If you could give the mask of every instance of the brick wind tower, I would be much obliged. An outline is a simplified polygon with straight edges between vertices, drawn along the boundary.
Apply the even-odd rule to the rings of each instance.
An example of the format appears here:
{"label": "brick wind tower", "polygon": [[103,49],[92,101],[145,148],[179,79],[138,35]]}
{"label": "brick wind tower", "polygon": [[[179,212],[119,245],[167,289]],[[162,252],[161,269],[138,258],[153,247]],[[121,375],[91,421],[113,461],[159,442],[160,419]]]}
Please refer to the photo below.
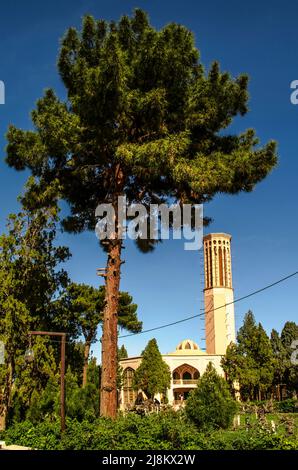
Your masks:
{"label": "brick wind tower", "polygon": [[[204,236],[204,258],[205,280],[204,298],[205,304],[205,324],[206,346],[206,353],[224,355],[229,344],[236,341],[234,308],[234,304],[230,304],[234,299],[234,294],[232,284],[231,251],[231,236],[223,233],[214,233]],[[227,304],[231,305],[223,306]]]}

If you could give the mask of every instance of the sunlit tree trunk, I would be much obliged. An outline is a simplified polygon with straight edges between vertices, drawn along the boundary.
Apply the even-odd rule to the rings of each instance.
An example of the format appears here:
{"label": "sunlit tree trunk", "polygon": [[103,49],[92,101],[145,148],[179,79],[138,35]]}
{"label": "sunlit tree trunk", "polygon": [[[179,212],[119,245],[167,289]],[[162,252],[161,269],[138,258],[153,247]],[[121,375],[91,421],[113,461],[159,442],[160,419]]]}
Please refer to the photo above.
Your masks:
{"label": "sunlit tree trunk", "polygon": [[117,353],[118,317],[118,311],[121,269],[121,259],[122,241],[118,225],[118,196],[122,194],[124,177],[119,164],[115,171],[115,183],[118,190],[114,193],[113,206],[115,213],[115,230],[114,239],[107,241],[108,255],[106,271],[105,305],[103,317],[102,350],[102,364],[101,387],[100,414],[105,417],[116,418],[117,412],[117,370],[118,366]]}
{"label": "sunlit tree trunk", "polygon": [[115,418],[117,413],[117,337],[118,315],[118,307],[120,280],[121,256],[121,240],[118,240],[110,245],[109,249],[106,276],[106,303],[104,311],[102,342],[102,365],[101,388],[101,396],[100,409],[101,415]]}

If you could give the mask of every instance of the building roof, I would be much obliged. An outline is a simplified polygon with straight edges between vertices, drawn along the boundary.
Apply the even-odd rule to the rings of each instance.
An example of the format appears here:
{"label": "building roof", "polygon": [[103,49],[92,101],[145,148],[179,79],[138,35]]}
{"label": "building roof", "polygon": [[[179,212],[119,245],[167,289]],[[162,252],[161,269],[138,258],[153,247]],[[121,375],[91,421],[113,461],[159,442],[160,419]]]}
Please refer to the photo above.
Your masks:
{"label": "building roof", "polygon": [[211,233],[207,234],[203,237],[204,241],[205,239],[218,238],[224,238],[231,239],[232,237],[231,235],[226,233],[221,232],[219,233]]}
{"label": "building roof", "polygon": [[188,339],[185,339],[178,344],[175,351],[169,354],[172,355],[205,355],[206,353],[200,349],[198,345],[192,340]]}

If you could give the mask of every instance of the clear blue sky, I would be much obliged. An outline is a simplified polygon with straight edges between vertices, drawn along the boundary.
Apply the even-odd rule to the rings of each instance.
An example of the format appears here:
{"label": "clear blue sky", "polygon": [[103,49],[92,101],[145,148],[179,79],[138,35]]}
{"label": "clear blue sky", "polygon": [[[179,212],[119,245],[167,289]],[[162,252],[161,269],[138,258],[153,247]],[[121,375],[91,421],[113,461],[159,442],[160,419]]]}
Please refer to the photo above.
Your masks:
{"label": "clear blue sky", "polygon": [[[114,19],[138,6],[148,11],[154,26],[159,27],[171,21],[182,23],[194,32],[197,46],[201,51],[203,63],[208,67],[213,60],[219,60],[223,69],[230,71],[235,76],[241,72],[250,74],[250,111],[246,117],[238,120],[233,127],[236,132],[254,126],[263,144],[272,137],[278,141],[280,161],[277,169],[251,193],[237,196],[219,196],[205,208],[205,213],[215,219],[208,231],[229,232],[233,237],[233,272],[235,296],[240,297],[298,269],[297,234],[298,227],[297,208],[297,193],[298,157],[297,153],[298,107],[290,104],[290,82],[298,78],[298,39],[297,30],[298,4],[288,0],[281,1],[271,0],[246,2],[245,6],[239,1],[155,0],[52,0],[48,2],[11,0],[1,3],[0,28],[0,79],[6,83],[6,104],[0,107],[0,146],[3,150],[0,165],[0,231],[4,229],[6,215],[17,210],[16,197],[21,191],[27,175],[8,168],[4,162],[5,133],[9,122],[23,128],[30,128],[29,113],[45,88],[53,86],[62,97],[64,92],[56,70],[56,62],[59,40],[68,26],[79,26],[83,13],[90,13],[99,18]],[[130,292],[139,306],[139,315],[146,329],[198,313],[202,307],[199,253],[184,251],[181,241],[165,241],[153,254],[141,255],[130,242],[126,247],[121,288]],[[298,321],[297,293],[298,277],[236,305],[237,328],[241,325],[244,313],[250,308],[269,333],[273,327],[280,331],[286,320]],[[77,236],[62,235],[60,241],[69,245],[74,255],[68,265],[72,280],[97,285],[96,268],[104,266],[105,258],[99,249],[94,233],[88,233]],[[180,340],[190,337],[204,347],[203,321],[195,319],[154,333],[163,352],[172,351]],[[124,340],[129,352],[137,355],[153,335],[145,334]],[[98,356],[99,344],[92,349]]]}

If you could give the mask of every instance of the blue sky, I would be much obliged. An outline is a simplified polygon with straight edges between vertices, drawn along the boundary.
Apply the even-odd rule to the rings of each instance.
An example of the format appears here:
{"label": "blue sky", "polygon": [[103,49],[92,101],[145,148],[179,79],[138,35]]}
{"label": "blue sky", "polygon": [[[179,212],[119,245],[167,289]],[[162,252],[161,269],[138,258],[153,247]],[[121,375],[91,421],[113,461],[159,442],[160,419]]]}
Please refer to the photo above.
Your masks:
{"label": "blue sky", "polygon": [[[290,82],[298,78],[298,42],[297,27],[298,5],[291,1],[249,1],[243,6],[239,0],[215,0],[211,2],[192,0],[177,1],[135,0],[54,0],[50,2],[11,0],[1,4],[0,27],[0,79],[6,84],[6,104],[0,106],[0,147],[2,151],[0,162],[0,231],[4,230],[6,216],[18,208],[16,198],[21,191],[26,178],[26,173],[17,173],[5,165],[5,133],[10,122],[22,128],[31,128],[29,113],[45,88],[52,87],[63,97],[64,91],[56,70],[59,40],[68,26],[79,26],[83,13],[90,13],[98,18],[117,19],[124,13],[130,13],[134,7],[141,7],[149,12],[152,23],[158,28],[171,21],[182,23],[194,32],[203,63],[208,67],[213,60],[219,60],[223,69],[230,71],[233,76],[245,71],[250,77],[250,111],[244,118],[238,119],[232,127],[235,132],[254,126],[263,144],[272,138],[278,141],[279,165],[265,181],[258,185],[253,193],[234,196],[218,196],[205,207],[205,213],[215,220],[208,230],[231,233],[233,237],[233,280],[236,298],[244,295],[297,270],[298,264],[297,238],[298,222],[296,205],[298,190],[297,180],[298,170],[297,146],[298,108],[290,103]],[[146,329],[199,313],[203,301],[200,274],[199,252],[184,251],[182,241],[165,241],[154,253],[143,255],[129,242],[125,251],[121,288],[130,292],[139,306],[139,315]],[[298,321],[297,293],[298,276],[287,282],[236,305],[236,322],[238,328],[249,307],[268,332],[273,328],[280,330],[286,320]],[[94,233],[85,233],[79,236],[61,235],[59,241],[69,245],[73,255],[67,266],[73,280],[97,285],[101,281],[96,276],[96,268],[105,266],[105,258],[99,247]],[[163,352],[172,351],[180,340],[189,337],[204,347],[203,321],[195,319],[154,333]],[[138,354],[154,334],[150,333],[119,341],[125,343],[130,354]],[[98,342],[93,348],[94,354],[99,355]]]}

